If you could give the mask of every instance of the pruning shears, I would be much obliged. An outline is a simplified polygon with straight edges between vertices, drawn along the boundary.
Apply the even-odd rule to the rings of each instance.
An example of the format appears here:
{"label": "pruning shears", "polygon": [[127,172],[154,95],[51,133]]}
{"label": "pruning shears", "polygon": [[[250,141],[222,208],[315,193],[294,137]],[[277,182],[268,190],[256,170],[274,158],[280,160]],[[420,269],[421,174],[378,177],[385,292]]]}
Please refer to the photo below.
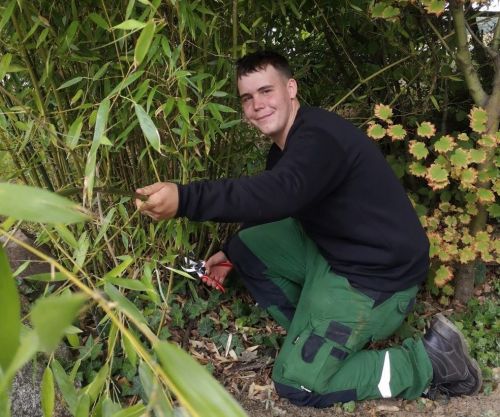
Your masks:
{"label": "pruning shears", "polygon": [[[189,274],[195,273],[202,281],[206,279],[214,282],[216,289],[221,292],[225,292],[224,286],[207,275],[205,265],[205,261],[201,260],[196,261],[185,256],[184,261],[184,265],[181,265],[181,268],[186,272],[191,273]],[[223,261],[213,266],[220,266],[229,268],[233,267],[232,263],[228,261]]]}

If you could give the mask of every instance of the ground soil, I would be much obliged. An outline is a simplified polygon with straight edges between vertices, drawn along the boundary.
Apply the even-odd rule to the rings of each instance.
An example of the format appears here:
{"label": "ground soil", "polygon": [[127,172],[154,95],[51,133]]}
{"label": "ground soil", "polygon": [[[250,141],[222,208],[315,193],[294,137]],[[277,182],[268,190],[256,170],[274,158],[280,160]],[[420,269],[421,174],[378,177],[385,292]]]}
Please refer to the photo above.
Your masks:
{"label": "ground soil", "polygon": [[287,400],[278,399],[275,395],[271,394],[268,399],[262,400],[243,398],[239,398],[240,403],[246,411],[250,417],[273,417],[277,416],[296,417],[324,417],[328,416],[351,417],[408,417],[412,416],[449,417],[500,417],[500,388],[496,388],[490,395],[479,394],[473,397],[458,397],[433,401],[423,399],[408,401],[395,399],[391,400],[380,400],[366,401],[357,403],[354,412],[345,411],[340,405],[324,409],[319,409],[292,406]]}
{"label": "ground soil", "polygon": [[270,358],[255,357],[245,362],[227,368],[222,382],[242,406],[250,417],[324,417],[328,416],[351,417],[408,417],[412,416],[449,417],[500,417],[500,368],[494,368],[493,373],[494,384],[492,392],[487,395],[483,393],[469,397],[439,398],[434,401],[423,398],[410,401],[399,399],[390,399],[363,401],[344,405],[339,404],[323,409],[317,409],[309,407],[296,407],[286,400],[278,397],[273,387],[270,375],[272,368],[272,362]]}

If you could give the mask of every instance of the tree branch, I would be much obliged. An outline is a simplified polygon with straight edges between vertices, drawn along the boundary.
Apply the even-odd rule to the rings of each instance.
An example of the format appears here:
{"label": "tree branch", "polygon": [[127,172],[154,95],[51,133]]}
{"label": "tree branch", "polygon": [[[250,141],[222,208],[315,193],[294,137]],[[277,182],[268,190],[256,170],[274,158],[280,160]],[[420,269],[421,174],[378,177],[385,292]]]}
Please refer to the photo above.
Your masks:
{"label": "tree branch", "polygon": [[476,34],[470,26],[467,21],[465,21],[465,25],[466,25],[468,31],[472,37],[481,47],[485,49],[488,54],[491,58],[495,58],[498,53],[498,52],[487,46],[484,43]]}
{"label": "tree branch", "polygon": [[495,51],[499,51],[500,47],[500,14],[497,19],[497,21],[494,33],[494,37],[492,43],[492,49]]}
{"label": "tree branch", "polygon": [[456,1],[450,1],[450,7],[453,18],[453,22],[455,29],[457,40],[457,48],[456,59],[459,67],[464,76],[469,91],[476,105],[483,106],[488,102],[488,96],[482,86],[477,72],[474,68],[470,51],[468,47],[466,23],[464,13],[463,6]]}

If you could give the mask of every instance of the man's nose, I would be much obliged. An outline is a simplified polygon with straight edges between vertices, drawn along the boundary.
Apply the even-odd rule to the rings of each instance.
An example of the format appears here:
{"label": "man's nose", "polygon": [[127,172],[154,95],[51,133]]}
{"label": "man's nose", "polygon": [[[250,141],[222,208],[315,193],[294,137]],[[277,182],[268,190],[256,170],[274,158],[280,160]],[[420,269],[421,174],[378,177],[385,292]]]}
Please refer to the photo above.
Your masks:
{"label": "man's nose", "polygon": [[259,95],[256,95],[253,100],[253,104],[254,110],[255,111],[262,109],[264,106],[264,102],[263,98]]}

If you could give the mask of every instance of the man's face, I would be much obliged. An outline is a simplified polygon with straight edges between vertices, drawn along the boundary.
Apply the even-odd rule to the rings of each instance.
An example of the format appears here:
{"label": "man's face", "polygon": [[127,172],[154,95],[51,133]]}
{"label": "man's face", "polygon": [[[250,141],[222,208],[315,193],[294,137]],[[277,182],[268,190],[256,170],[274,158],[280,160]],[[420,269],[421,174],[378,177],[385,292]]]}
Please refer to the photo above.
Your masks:
{"label": "man's face", "polygon": [[295,115],[293,102],[297,93],[297,86],[295,80],[288,79],[271,65],[267,65],[264,69],[245,75],[238,80],[238,88],[244,114],[247,120],[264,134],[269,137],[278,142],[284,141],[289,130],[293,122]]}

